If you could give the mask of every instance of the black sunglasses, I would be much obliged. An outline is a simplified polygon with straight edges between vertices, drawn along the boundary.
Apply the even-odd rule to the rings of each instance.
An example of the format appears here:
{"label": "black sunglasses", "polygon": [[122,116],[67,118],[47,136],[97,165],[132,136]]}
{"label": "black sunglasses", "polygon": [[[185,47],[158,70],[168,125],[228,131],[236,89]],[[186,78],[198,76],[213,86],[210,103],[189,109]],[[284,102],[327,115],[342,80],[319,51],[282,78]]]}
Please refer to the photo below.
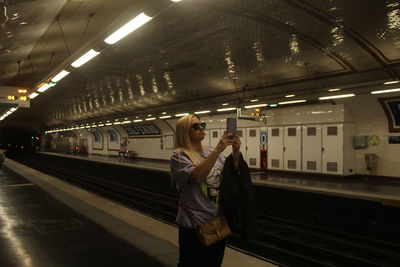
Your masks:
{"label": "black sunglasses", "polygon": [[204,122],[200,122],[202,123],[193,123],[191,126],[192,129],[197,131],[198,129],[199,131],[200,127],[203,129],[207,128],[206,127],[206,123]]}

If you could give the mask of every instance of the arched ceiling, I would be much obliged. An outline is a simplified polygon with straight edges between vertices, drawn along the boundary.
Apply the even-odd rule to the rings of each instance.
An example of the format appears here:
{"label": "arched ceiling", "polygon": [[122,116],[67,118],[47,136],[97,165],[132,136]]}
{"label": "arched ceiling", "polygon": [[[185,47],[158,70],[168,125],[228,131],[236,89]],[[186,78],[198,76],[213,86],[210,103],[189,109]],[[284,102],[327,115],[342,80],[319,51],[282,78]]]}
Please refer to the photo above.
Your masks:
{"label": "arched ceiling", "polygon": [[[268,103],[282,99],[287,94],[294,94],[309,99],[316,99],[318,95],[327,93],[327,89],[337,87],[362,93],[365,88],[382,87],[383,82],[400,79],[400,3],[394,0],[325,0],[183,0],[177,3],[166,0],[138,0],[134,1],[118,0],[0,0],[3,6],[7,7],[8,17],[1,17],[0,40],[0,85],[26,86],[35,91],[35,86],[65,69],[73,71],[55,86],[31,101],[31,109],[20,109],[5,120],[32,121],[49,126],[60,126],[108,118],[155,114],[165,111],[185,111],[189,109],[207,107],[227,102],[239,105],[255,97]],[[103,41],[106,37],[142,11],[154,17],[151,21],[116,44],[108,45]],[[92,48],[102,53],[79,69],[72,68],[70,64],[88,50]]]}

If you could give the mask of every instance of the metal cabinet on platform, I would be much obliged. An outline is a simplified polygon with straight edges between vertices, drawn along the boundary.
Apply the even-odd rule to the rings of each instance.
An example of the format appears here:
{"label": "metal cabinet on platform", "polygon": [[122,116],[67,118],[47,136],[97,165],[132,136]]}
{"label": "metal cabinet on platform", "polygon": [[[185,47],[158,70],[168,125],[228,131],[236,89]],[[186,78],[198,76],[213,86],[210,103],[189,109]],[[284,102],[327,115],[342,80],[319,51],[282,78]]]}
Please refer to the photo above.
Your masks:
{"label": "metal cabinet on platform", "polygon": [[322,171],[322,125],[303,125],[302,130],[303,134],[302,135],[302,171],[308,172],[321,173]]}
{"label": "metal cabinet on platform", "polygon": [[350,175],[354,173],[355,163],[355,154],[352,145],[352,141],[354,128],[353,124],[347,123],[342,123],[338,124],[328,124],[322,125],[322,173],[344,175]]}
{"label": "metal cabinet on platform", "polygon": [[284,128],[283,147],[283,151],[284,169],[291,171],[301,171],[301,166],[302,152],[301,148],[302,142],[302,137],[301,126],[285,126]]}
{"label": "metal cabinet on platform", "polygon": [[268,127],[268,147],[267,151],[268,155],[268,169],[283,169],[284,167],[283,163],[283,159],[284,153],[283,152],[284,140],[283,127],[279,126],[275,127]]}
{"label": "metal cabinet on platform", "polygon": [[250,168],[260,168],[260,128],[246,128],[246,135],[245,142],[242,141],[243,144],[244,142],[246,147],[246,153],[247,151],[245,158],[247,163]]}

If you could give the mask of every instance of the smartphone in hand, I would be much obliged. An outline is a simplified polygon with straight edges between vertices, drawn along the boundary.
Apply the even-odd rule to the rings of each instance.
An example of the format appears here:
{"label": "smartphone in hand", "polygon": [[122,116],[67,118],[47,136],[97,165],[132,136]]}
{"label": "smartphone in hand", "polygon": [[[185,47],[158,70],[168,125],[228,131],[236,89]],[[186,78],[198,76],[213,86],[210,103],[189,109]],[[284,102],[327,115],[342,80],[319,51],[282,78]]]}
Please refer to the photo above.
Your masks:
{"label": "smartphone in hand", "polygon": [[226,121],[227,121],[227,125],[226,132],[229,134],[236,134],[237,132],[237,119],[235,118],[227,118]]}

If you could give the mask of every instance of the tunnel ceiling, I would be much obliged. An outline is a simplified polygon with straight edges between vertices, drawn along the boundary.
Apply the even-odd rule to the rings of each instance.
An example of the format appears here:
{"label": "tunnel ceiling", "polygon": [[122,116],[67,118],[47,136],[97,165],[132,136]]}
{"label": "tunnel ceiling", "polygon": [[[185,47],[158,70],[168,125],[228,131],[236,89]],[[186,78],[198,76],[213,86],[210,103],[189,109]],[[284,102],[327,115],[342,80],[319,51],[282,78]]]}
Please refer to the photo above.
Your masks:
{"label": "tunnel ceiling", "polygon": [[[0,85],[29,87],[33,92],[38,84],[45,81],[64,69],[73,71],[55,86],[31,101],[31,108],[19,110],[5,120],[30,121],[49,126],[58,126],[111,118],[158,114],[164,111],[186,111],[196,108],[205,108],[227,102],[237,105],[247,103],[254,97],[266,103],[282,100],[287,93],[310,99],[335,87],[356,91],[369,86],[382,85],[383,81],[398,80],[400,75],[400,6],[397,0],[325,0],[186,0],[176,3],[166,0],[139,0],[135,1],[117,0],[0,0],[2,6],[0,36]],[[141,12],[154,16],[152,20],[116,44],[107,45],[103,40],[118,28]],[[91,48],[101,52],[97,57],[78,69],[71,68],[70,64]]]}

